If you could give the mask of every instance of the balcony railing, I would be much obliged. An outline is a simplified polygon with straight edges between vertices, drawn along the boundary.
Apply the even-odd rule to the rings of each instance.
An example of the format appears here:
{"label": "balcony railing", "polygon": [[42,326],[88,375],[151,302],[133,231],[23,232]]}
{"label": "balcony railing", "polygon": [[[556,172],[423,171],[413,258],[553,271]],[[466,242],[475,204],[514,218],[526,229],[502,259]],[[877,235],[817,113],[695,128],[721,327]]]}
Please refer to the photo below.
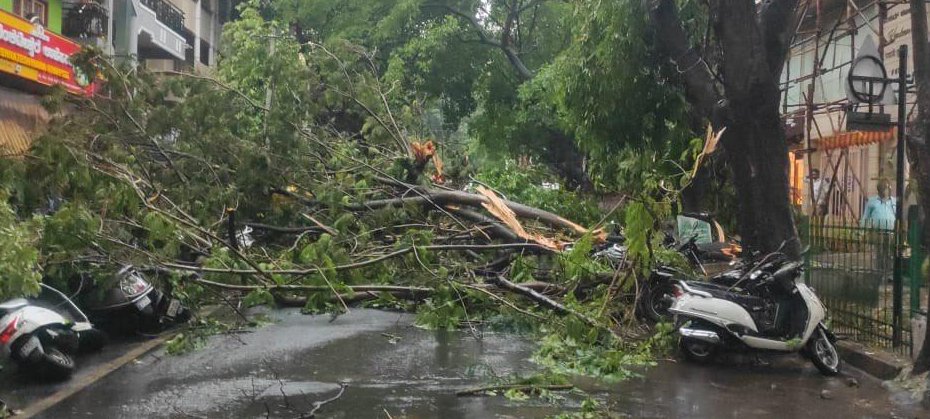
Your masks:
{"label": "balcony railing", "polygon": [[65,16],[62,31],[65,36],[76,39],[83,39],[101,37],[106,36],[108,15],[106,8],[96,0],[80,0],[76,1],[68,1],[64,2],[63,7]]}
{"label": "balcony railing", "polygon": [[184,15],[182,11],[173,5],[164,0],[141,0],[142,4],[155,12],[157,19],[173,30],[178,34],[182,33],[184,29]]}

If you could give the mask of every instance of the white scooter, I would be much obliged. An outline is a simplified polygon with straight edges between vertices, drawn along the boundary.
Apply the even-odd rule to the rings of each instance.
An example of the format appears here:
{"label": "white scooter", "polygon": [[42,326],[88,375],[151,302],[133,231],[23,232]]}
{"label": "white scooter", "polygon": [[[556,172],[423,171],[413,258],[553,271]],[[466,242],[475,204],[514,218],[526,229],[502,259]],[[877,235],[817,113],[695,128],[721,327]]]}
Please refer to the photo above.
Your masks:
{"label": "white scooter", "polygon": [[[16,362],[24,372],[28,372],[32,378],[49,379],[66,379],[72,374],[75,366],[74,355],[79,351],[93,351],[103,346],[107,337],[92,325],[82,311],[65,295],[52,287],[42,284],[42,299],[31,299],[19,298],[0,303],[0,353]],[[47,296],[62,301],[58,304],[49,302]],[[64,316],[56,310],[64,310],[69,317]]]}
{"label": "white scooter", "polygon": [[687,359],[700,362],[711,360],[718,350],[726,348],[786,353],[803,352],[825,376],[839,374],[840,359],[834,344],[836,339],[823,323],[827,311],[813,290],[801,281],[803,264],[799,262],[788,262],[757,268],[748,275],[748,285],[745,289],[698,281],[679,281],[670,312],[676,316],[681,350]]}

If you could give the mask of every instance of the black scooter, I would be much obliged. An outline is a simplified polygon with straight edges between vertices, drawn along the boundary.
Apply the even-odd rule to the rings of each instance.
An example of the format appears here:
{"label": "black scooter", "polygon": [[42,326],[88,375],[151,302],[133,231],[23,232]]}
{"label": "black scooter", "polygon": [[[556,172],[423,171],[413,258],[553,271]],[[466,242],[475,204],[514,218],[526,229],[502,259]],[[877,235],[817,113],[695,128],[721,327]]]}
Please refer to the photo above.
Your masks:
{"label": "black scooter", "polygon": [[80,295],[80,299],[91,319],[102,328],[114,333],[125,334],[141,333],[146,334],[157,334],[171,326],[189,321],[191,315],[190,310],[182,305],[181,301],[156,288],[133,266],[125,265],[115,275],[115,285],[105,289],[98,286],[85,274],[80,275],[76,293]]}

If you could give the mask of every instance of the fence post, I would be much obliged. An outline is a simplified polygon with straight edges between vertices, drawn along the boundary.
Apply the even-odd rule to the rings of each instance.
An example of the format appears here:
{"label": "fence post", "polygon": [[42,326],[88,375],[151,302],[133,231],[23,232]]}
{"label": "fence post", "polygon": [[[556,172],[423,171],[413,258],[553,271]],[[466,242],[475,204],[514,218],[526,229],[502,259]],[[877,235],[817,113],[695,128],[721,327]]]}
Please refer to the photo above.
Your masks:
{"label": "fence post", "polygon": [[915,205],[911,205],[908,210],[908,240],[911,251],[909,265],[911,318],[920,311],[921,301],[921,287],[923,286],[922,267],[925,258],[921,234],[922,228],[919,217],[919,208]]}
{"label": "fence post", "polygon": [[812,218],[803,215],[799,217],[798,224],[800,240],[803,245],[807,246],[807,250],[804,255],[804,262],[806,269],[804,269],[804,279],[806,284],[811,285],[811,275],[812,267],[811,263],[812,259],[812,254],[815,250],[811,232],[812,224]]}
{"label": "fence post", "polygon": [[896,209],[894,236],[895,242],[895,250],[893,288],[893,346],[897,347],[902,344],[903,280],[902,252],[904,243],[903,230],[904,214],[903,214],[905,183],[904,175],[905,155],[906,111],[906,103],[908,63],[908,48],[906,44],[899,47],[898,102],[897,129],[897,141],[896,194],[898,202]]}

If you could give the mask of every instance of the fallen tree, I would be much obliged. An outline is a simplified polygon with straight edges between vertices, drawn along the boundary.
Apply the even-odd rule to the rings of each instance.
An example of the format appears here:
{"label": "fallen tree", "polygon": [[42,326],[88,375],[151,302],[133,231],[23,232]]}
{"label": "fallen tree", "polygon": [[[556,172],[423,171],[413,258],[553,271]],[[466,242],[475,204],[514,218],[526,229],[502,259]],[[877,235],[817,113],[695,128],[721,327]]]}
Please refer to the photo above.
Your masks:
{"label": "fallen tree", "polygon": [[[353,45],[336,51],[315,43],[305,48],[283,35],[272,52],[250,41],[273,31],[275,26],[247,8],[242,19],[228,27],[229,53],[216,76],[160,75],[114,66],[88,47],[74,64],[102,72],[107,80],[105,94],[91,98],[68,97],[74,110],[57,121],[26,158],[2,167],[5,196],[22,218],[33,216],[44,232],[35,245],[46,281],[65,287],[72,276],[90,269],[106,272],[126,263],[151,268],[192,306],[211,302],[299,306],[308,312],[342,312],[357,304],[413,310],[423,326],[451,328],[492,320],[531,321],[548,333],[563,333],[573,341],[604,346],[605,372],[628,363],[617,348],[626,344],[617,329],[635,323],[632,309],[638,283],[654,260],[675,257],[662,249],[653,231],[669,213],[674,192],[658,180],[654,189],[620,201],[617,208],[605,214],[595,210],[559,215],[554,210],[576,196],[530,184],[543,198],[536,207],[504,198],[506,185],[472,185],[472,175],[453,176],[455,161],[445,162],[431,141],[412,135],[420,121],[417,115],[395,115],[391,94],[372,73],[368,53]],[[593,247],[605,237],[602,228],[609,221],[625,224],[629,256],[625,263],[614,267],[592,257]],[[324,118],[336,110],[366,120],[366,130],[344,133]],[[246,239],[243,227],[252,229],[254,236]]]}

